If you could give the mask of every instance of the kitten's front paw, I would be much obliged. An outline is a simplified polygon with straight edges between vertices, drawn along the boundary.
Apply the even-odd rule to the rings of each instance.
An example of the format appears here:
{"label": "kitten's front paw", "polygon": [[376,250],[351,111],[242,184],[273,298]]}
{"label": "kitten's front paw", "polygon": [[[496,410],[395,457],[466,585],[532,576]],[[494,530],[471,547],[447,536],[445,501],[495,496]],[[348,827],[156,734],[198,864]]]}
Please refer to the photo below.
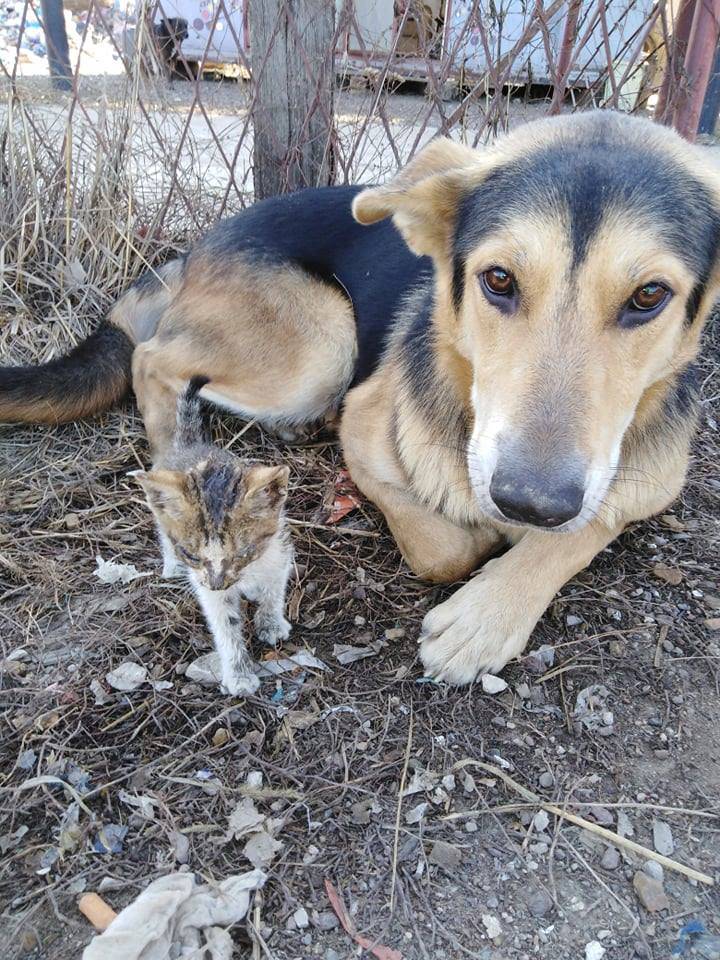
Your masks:
{"label": "kitten's front paw", "polygon": [[283,617],[277,619],[259,611],[255,615],[254,622],[256,635],[260,641],[270,646],[275,647],[281,641],[287,639],[291,631],[291,624]]}
{"label": "kitten's front paw", "polygon": [[512,659],[520,654],[525,647],[536,621],[528,616],[513,597],[490,577],[481,574],[442,603],[430,610],[424,619],[420,639],[420,656],[425,668],[425,676],[459,685],[469,684],[480,674],[486,672],[497,673]]}
{"label": "kitten's front paw", "polygon": [[249,696],[255,693],[258,689],[260,685],[260,679],[255,673],[238,673],[224,678],[221,687],[221,691],[226,694],[237,697]]}

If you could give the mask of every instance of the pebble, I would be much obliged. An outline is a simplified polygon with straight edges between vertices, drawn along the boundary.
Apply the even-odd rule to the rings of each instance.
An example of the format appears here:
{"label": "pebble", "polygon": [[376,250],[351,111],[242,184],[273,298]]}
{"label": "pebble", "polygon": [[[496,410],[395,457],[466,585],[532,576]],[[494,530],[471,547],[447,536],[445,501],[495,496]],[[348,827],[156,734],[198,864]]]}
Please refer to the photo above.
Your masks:
{"label": "pebble", "polygon": [[613,870],[617,869],[620,863],[620,854],[616,847],[612,846],[606,847],[606,849],[601,860],[601,866],[607,870]]}
{"label": "pebble", "polygon": [[449,843],[442,841],[436,841],[433,845],[429,857],[429,861],[449,871],[457,868],[460,864],[462,860],[462,851],[457,847]]}
{"label": "pebble", "polygon": [[656,852],[669,857],[674,853],[674,844],[671,829],[668,823],[660,820],[655,820],[653,824],[653,841]]}
{"label": "pebble", "polygon": [[535,917],[540,918],[545,917],[553,908],[553,902],[549,894],[544,890],[539,890],[529,895],[526,902],[530,913]]}
{"label": "pebble", "polygon": [[663,910],[669,909],[670,904],[661,881],[659,881],[642,871],[638,871],[634,876],[633,881],[633,886],[642,905],[650,912],[657,912]]}
{"label": "pebble", "polygon": [[544,788],[549,788],[553,786],[555,782],[553,774],[549,771],[545,771],[540,775],[539,780],[539,785]]}
{"label": "pebble", "polygon": [[491,674],[484,674],[481,679],[481,683],[483,691],[491,695],[497,694],[503,692],[508,689],[508,684],[501,678]]}
{"label": "pebble", "polygon": [[308,927],[309,923],[309,917],[307,912],[304,907],[300,907],[293,913],[293,919],[297,928],[300,929],[304,929]]}
{"label": "pebble", "polygon": [[644,873],[662,883],[664,879],[664,870],[661,864],[653,860],[647,860],[642,867]]}
{"label": "pebble", "polygon": [[312,924],[318,929],[324,931],[329,931],[338,927],[339,922],[337,917],[333,911],[329,910],[318,912],[313,910],[312,917]]}
{"label": "pebble", "polygon": [[595,940],[585,945],[585,960],[601,960],[606,951],[599,941]]}
{"label": "pebble", "polygon": [[328,948],[325,953],[324,960],[341,960],[340,955],[332,948]]}
{"label": "pebble", "polygon": [[471,819],[466,822],[464,830],[468,833],[473,833],[478,831],[477,821]]}

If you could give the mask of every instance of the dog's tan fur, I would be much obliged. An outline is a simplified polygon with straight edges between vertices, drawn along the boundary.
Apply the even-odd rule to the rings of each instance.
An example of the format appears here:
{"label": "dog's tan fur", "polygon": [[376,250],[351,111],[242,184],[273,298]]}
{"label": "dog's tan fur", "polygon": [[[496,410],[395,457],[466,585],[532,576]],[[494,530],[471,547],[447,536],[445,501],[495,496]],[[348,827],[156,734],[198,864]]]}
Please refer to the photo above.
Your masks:
{"label": "dog's tan fur", "polygon": [[[339,433],[349,468],[360,489],[382,510],[407,563],[421,578],[449,582],[466,576],[505,542],[512,546],[424,619],[421,655],[429,676],[467,684],[483,670],[498,670],[522,651],[536,623],[558,590],[631,522],[661,511],[678,495],[685,477],[695,418],[688,412],[673,412],[671,401],[684,370],[697,354],[701,330],[720,289],[720,271],[715,261],[692,324],[685,323],[684,308],[697,279],[651,223],[617,210],[603,225],[574,274],[568,225],[558,213],[522,213],[478,243],[465,260],[464,296],[456,310],[453,299],[452,235],[460,201],[493,172],[543,146],[571,141],[599,121],[591,114],[529,124],[481,153],[442,139],[434,142],[389,184],[363,192],[355,200],[353,215],[363,224],[391,216],[413,252],[433,258],[435,272],[432,320],[431,406],[423,405],[414,393],[404,335],[417,311],[412,296],[375,373],[347,394]],[[213,380],[207,396],[245,415],[276,423],[303,423],[332,408],[349,384],[355,353],[352,308],[339,292],[301,272],[235,262],[188,269],[149,340],[129,304],[119,303],[114,319],[140,344],[133,355],[133,383],[153,447],[161,451],[171,434],[175,395],[188,377],[201,370]],[[589,465],[588,493],[580,517],[558,534],[505,522],[487,495],[489,454],[501,430],[539,461],[571,451]],[[664,157],[677,174],[700,180],[720,205],[720,176],[700,152],[666,129],[642,121],[605,117],[629,142]],[[635,288],[661,276],[676,295],[653,323],[621,331],[614,319]],[[482,295],[475,277],[490,264],[499,264],[523,279],[523,309],[516,317],[503,317]],[[473,429],[468,446],[461,449],[452,423],[463,416]]]}

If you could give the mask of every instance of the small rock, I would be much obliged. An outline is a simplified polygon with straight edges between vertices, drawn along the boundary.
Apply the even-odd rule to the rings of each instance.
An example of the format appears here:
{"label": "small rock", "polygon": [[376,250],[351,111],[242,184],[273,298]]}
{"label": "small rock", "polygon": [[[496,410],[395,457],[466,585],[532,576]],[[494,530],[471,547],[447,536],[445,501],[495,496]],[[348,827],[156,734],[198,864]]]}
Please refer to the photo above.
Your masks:
{"label": "small rock", "polygon": [[553,908],[553,901],[549,894],[544,890],[539,890],[529,895],[526,901],[529,911],[534,917],[541,918],[547,916]]}
{"label": "small rock", "polygon": [[466,832],[471,833],[477,832],[478,828],[476,820],[469,819],[465,824],[464,828]]}
{"label": "small rock", "polygon": [[606,951],[599,941],[595,940],[588,943],[585,947],[585,960],[601,960]]}
{"label": "small rock", "polygon": [[390,641],[394,641],[400,639],[404,637],[406,632],[404,628],[393,628],[389,629],[386,629],[384,635],[386,640]]}
{"label": "small rock", "polygon": [[549,771],[545,771],[540,775],[539,780],[539,785],[542,787],[547,789],[552,787],[555,783],[553,774]]}
{"label": "small rock", "polygon": [[670,905],[662,883],[642,871],[635,872],[633,880],[633,885],[639,900],[646,910],[653,913],[663,910],[669,909]]}
{"label": "small rock", "polygon": [[405,821],[409,824],[415,824],[420,822],[424,817],[430,805],[428,802],[421,802],[405,814]]}
{"label": "small rock", "polygon": [[297,928],[300,929],[304,929],[308,927],[309,923],[309,917],[305,907],[299,907],[293,914],[293,919]]}
{"label": "small rock", "polygon": [[337,928],[339,922],[337,917],[332,910],[319,911],[312,911],[312,924],[318,929],[326,932]]}
{"label": "small rock", "polygon": [[491,695],[497,694],[507,690],[508,684],[501,678],[491,674],[484,674],[481,679],[481,683],[483,691]]}
{"label": "small rock", "polygon": [[340,956],[333,948],[329,948],[325,951],[324,960],[341,960]]}
{"label": "small rock", "polygon": [[71,530],[77,529],[80,525],[80,518],[77,514],[73,513],[69,513],[64,517],[64,521],[66,529]]}
{"label": "small rock", "polygon": [[629,838],[634,836],[634,828],[628,816],[624,811],[620,810],[617,815],[617,833],[622,837]]}
{"label": "small rock", "polygon": [[653,860],[647,860],[642,867],[644,873],[662,883],[664,879],[664,870],[662,865]]}
{"label": "small rock", "polygon": [[429,861],[439,866],[448,871],[455,869],[459,866],[462,860],[462,853],[459,847],[443,841],[435,841],[431,849],[429,857]]}
{"label": "small rock", "polygon": [[488,937],[494,940],[502,935],[502,929],[499,920],[494,915],[488,914],[483,914],[482,919],[483,925],[485,926]]}
{"label": "small rock", "polygon": [[653,841],[656,852],[669,857],[674,853],[674,843],[670,826],[667,822],[659,820],[655,820],[653,824]]}
{"label": "small rock", "polygon": [[618,850],[613,846],[606,847],[606,849],[601,860],[601,866],[607,870],[616,870],[620,863],[620,855]]}
{"label": "small rock", "polygon": [[545,810],[540,810],[533,818],[532,823],[536,832],[541,833],[545,831],[549,824],[549,816]]}
{"label": "small rock", "polygon": [[582,618],[575,615],[568,615],[566,618],[566,624],[571,627],[577,626],[582,623]]}

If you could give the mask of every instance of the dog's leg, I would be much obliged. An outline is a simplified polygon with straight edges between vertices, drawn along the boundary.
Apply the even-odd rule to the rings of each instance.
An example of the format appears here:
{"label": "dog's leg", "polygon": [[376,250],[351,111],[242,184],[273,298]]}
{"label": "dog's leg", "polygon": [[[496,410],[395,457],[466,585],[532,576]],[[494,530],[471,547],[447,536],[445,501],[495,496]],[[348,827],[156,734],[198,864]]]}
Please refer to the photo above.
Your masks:
{"label": "dog's leg", "polygon": [[406,562],[417,576],[433,582],[451,582],[463,578],[473,571],[487,555],[495,551],[503,539],[492,527],[461,527],[419,502],[409,488],[409,482],[396,455],[391,439],[390,419],[392,412],[391,404],[382,402],[382,389],[369,382],[352,391],[348,396],[340,430],[344,455],[353,480],[359,488],[382,512]]}
{"label": "dog's leg", "polygon": [[420,639],[422,660],[428,676],[456,684],[469,684],[482,672],[497,672],[523,651],[536,624],[556,594],[567,581],[590,563],[597,553],[615,538],[621,529],[596,522],[577,533],[565,535],[529,531],[505,555],[487,562],[481,572],[446,601],[432,609],[425,617]]}
{"label": "dog's leg", "polygon": [[176,427],[176,403],[178,391],[176,384],[183,381],[171,376],[164,352],[153,339],[139,345],[133,355],[133,387],[139,408],[142,415],[153,458],[155,461],[172,443]]}
{"label": "dog's leg", "polygon": [[579,531],[569,534],[529,531],[502,556],[487,563],[480,574],[427,614],[423,623],[420,654],[428,676],[458,684],[470,683],[483,671],[497,672],[523,651],[536,624],[563,585],[591,562],[602,549],[615,539],[627,524],[662,512],[676,497],[682,488],[688,460],[686,448],[680,443],[673,454],[655,461],[656,474],[648,474],[647,465],[653,462],[641,448],[620,472],[597,516]]}

